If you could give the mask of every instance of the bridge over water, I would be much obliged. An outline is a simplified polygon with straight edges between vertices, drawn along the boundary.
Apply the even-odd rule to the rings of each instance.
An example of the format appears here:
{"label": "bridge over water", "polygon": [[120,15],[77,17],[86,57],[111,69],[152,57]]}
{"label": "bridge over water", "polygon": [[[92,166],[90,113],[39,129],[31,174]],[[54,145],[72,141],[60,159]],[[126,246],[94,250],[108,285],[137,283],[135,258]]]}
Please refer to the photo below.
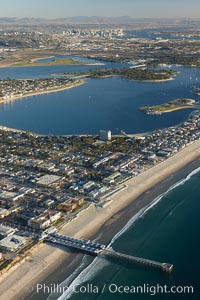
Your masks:
{"label": "bridge over water", "polygon": [[157,269],[167,273],[171,273],[173,269],[173,265],[168,263],[163,263],[152,260],[141,258],[126,254],[117,252],[111,249],[110,249],[104,245],[88,240],[77,239],[67,236],[56,233],[52,233],[45,237],[45,241],[73,248],[92,255],[105,257],[110,258],[108,257],[113,258],[121,261],[125,261],[139,265],[145,266],[151,268]]}

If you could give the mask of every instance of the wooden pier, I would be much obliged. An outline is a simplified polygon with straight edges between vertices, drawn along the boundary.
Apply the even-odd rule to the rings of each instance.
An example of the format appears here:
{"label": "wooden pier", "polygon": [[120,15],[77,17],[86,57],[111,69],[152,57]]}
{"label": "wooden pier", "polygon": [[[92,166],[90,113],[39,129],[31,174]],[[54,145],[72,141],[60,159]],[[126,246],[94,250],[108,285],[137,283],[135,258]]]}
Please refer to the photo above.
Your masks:
{"label": "wooden pier", "polygon": [[139,265],[144,266],[162,271],[162,272],[171,273],[173,269],[173,265],[168,263],[163,263],[152,260],[136,257],[134,256],[121,253],[115,251],[106,247],[106,246],[89,240],[85,240],[77,239],[67,236],[56,233],[52,233],[52,234],[47,235],[44,240],[53,243],[69,247],[75,249],[79,250],[86,253],[97,256],[109,258],[113,258],[117,260],[126,261]]}
{"label": "wooden pier", "polygon": [[130,255],[125,254],[117,252],[113,250],[106,249],[101,251],[100,255],[102,255],[106,257],[109,257],[121,260],[128,261],[135,264],[140,265],[146,266],[152,268],[160,270],[167,273],[171,273],[173,269],[173,265],[171,264],[166,263],[162,263],[155,261],[147,259],[137,257]]}

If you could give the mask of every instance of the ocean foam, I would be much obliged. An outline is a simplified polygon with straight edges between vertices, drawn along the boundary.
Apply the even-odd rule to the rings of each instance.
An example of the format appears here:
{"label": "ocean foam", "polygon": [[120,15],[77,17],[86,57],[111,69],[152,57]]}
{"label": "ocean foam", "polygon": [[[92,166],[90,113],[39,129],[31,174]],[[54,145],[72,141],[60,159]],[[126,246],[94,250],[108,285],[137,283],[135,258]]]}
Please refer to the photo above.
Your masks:
{"label": "ocean foam", "polygon": [[111,247],[112,244],[122,235],[131,227],[132,227],[135,222],[141,218],[150,210],[162,200],[164,196],[165,196],[170,192],[180,186],[185,184],[185,183],[191,179],[191,177],[200,172],[200,167],[191,172],[187,177],[179,181],[173,185],[165,192],[157,197],[149,204],[143,208],[135,215],[131,218],[128,222],[112,239],[109,245],[107,246]]}
{"label": "ocean foam", "polygon": [[[55,299],[60,300],[64,300],[68,299],[72,296],[73,292],[73,287],[77,286],[75,285],[80,285],[85,282],[93,279],[99,271],[100,271],[109,263],[105,260],[100,258],[101,257],[96,258],[88,265],[86,267],[87,262],[87,258],[86,255],[79,267],[64,281],[59,285],[63,287],[68,287],[66,291],[60,296],[59,297],[53,294],[52,294],[46,299],[48,300],[52,299],[51,300]],[[82,271],[79,271],[85,266],[86,266]]]}

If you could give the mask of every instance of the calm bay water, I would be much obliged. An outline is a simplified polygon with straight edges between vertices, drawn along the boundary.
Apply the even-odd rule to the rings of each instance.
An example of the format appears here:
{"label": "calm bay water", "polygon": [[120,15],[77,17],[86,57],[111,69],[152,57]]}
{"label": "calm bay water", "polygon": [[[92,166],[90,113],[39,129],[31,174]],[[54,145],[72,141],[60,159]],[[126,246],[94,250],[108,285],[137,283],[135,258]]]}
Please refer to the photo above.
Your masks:
{"label": "calm bay water", "polygon": [[166,30],[166,27],[156,28],[150,28],[134,30],[128,30],[128,33],[131,38],[137,37],[138,38],[148,38],[154,40],[161,37],[164,39],[168,39],[172,40],[176,39],[177,40],[189,39],[194,40],[199,40],[199,37],[193,37],[187,36],[187,35],[183,37],[181,36],[176,36],[176,33],[180,33],[185,31],[187,31],[193,28],[188,28],[188,26],[184,27],[168,27]]}
{"label": "calm bay water", "polygon": [[[73,89],[52,93],[29,97],[0,105],[0,124],[13,128],[32,131],[42,134],[96,134],[100,129],[110,130],[116,135],[122,130],[128,133],[147,132],[159,128],[163,128],[179,124],[185,120],[192,109],[178,111],[160,116],[148,116],[137,110],[140,106],[160,104],[177,98],[184,97],[192,98],[198,100],[198,96],[193,95],[194,86],[200,82],[200,70],[180,67],[173,67],[181,72],[171,81],[159,83],[149,83],[129,81],[121,78],[93,79],[88,79],[86,84]],[[70,71],[78,71],[96,67],[101,68],[105,66],[57,66],[53,67],[12,68],[0,69],[0,78],[29,78],[50,76],[52,74]],[[115,66],[115,64],[108,63],[106,67]],[[121,67],[122,65],[116,63],[116,67]]]}

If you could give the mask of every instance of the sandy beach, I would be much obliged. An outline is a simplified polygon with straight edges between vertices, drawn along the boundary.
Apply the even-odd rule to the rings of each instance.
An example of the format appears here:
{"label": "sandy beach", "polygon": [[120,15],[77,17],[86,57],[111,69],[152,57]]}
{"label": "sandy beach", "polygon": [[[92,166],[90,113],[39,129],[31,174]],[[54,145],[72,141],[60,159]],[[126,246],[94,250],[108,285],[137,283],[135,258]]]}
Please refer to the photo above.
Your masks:
{"label": "sandy beach", "polygon": [[169,113],[180,110],[185,109],[193,109],[197,107],[194,106],[187,106],[183,107],[180,107],[171,109],[164,111],[158,111],[162,114]]}
{"label": "sandy beach", "polygon": [[[29,63],[22,65],[17,65],[17,62],[1,62],[0,65],[0,69],[3,68],[17,68],[32,67],[36,67],[45,66],[43,62],[42,64],[42,60],[45,59],[53,58],[55,56],[46,56],[48,57],[44,57],[40,58],[41,57],[31,59],[30,63]],[[77,60],[77,63],[69,64],[66,66],[102,66],[106,64],[104,63],[100,63],[80,62],[82,61],[78,62]],[[56,64],[53,65],[55,66],[61,66],[64,64],[59,62]]]}
{"label": "sandy beach", "polygon": [[[194,169],[200,166],[200,141],[197,141],[173,156],[158,165],[155,166],[136,177],[126,182],[126,189],[115,194],[109,198],[110,202],[103,208],[98,208],[91,204],[90,207],[80,213],[78,217],[63,227],[61,233],[75,237],[82,238],[92,238],[97,237],[103,230],[107,233],[101,240],[101,242],[107,243],[117,231],[121,229],[132,216],[143,207],[152,201],[156,195],[165,191],[174,183],[181,179],[177,174],[183,167],[185,171],[181,173],[181,176],[186,176]],[[36,283],[46,282],[47,278],[61,268],[67,271],[63,275],[66,279],[66,274],[71,272],[72,268],[71,266],[73,259],[79,260],[81,255],[77,255],[76,251],[70,252],[67,250],[51,245],[41,244],[23,261],[1,276],[0,281],[0,287],[1,293],[0,300],[18,300],[27,299],[27,294],[33,294],[29,299],[45,299],[43,298],[34,298],[34,290]],[[123,214],[123,218],[119,217]]]}
{"label": "sandy beach", "polygon": [[162,79],[148,80],[132,80],[137,82],[152,83],[150,82],[155,83],[160,83],[175,80],[173,79],[175,78],[171,77],[166,79]]}
{"label": "sandy beach", "polygon": [[37,57],[30,60],[32,64],[33,63],[41,60],[54,58],[54,56],[44,56],[42,57]]}

